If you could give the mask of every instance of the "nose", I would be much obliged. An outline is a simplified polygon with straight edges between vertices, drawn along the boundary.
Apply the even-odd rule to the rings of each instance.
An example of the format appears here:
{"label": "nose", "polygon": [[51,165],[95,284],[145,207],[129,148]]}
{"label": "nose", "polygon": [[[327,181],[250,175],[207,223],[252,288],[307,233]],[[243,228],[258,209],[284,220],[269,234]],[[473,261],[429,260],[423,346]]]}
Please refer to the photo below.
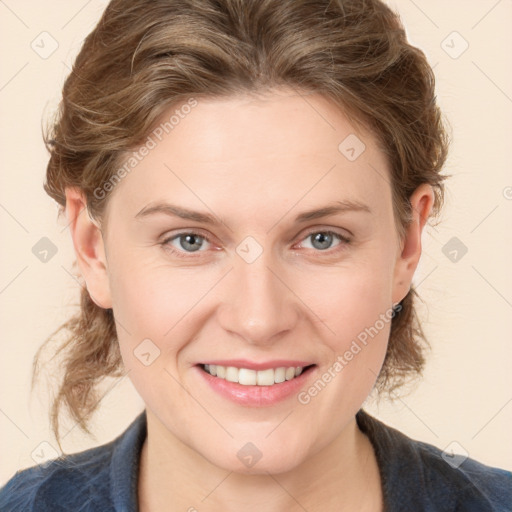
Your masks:
{"label": "nose", "polygon": [[282,268],[277,265],[264,253],[256,260],[249,264],[241,258],[236,259],[233,269],[228,277],[226,296],[218,310],[218,318],[223,329],[242,338],[248,343],[255,345],[270,345],[274,343],[287,332],[291,331],[297,323],[299,316],[299,302],[286,279]]}

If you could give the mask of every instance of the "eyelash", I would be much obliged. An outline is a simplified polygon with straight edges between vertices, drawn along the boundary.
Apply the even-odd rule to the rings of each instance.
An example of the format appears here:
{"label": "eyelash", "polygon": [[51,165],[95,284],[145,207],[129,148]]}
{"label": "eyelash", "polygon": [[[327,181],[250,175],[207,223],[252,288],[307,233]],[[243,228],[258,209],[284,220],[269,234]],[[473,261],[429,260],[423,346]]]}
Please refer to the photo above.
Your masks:
{"label": "eyelash", "polygon": [[[180,251],[168,244],[172,241],[186,235],[191,235],[196,236],[204,240],[208,243],[211,243],[211,239],[206,235],[193,231],[182,231],[184,232],[177,233],[165,238],[160,244],[165,250],[178,257],[183,258],[187,258],[194,257],[195,252],[199,253],[204,252],[199,250],[192,252]],[[330,230],[315,230],[310,232],[301,240],[303,241],[314,235],[319,233],[329,235],[333,235],[334,237],[338,237],[341,243],[335,246],[334,250],[329,249],[321,250],[316,250],[315,252],[332,254],[332,252],[336,253],[345,249],[346,246],[351,244],[351,239],[337,232]]]}

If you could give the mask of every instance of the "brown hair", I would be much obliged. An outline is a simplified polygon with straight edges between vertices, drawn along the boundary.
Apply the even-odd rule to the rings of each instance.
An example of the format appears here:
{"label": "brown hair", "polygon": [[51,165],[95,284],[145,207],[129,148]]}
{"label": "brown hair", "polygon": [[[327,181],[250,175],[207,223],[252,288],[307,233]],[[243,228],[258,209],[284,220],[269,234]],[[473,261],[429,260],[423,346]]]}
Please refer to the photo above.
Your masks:
{"label": "brown hair", "polygon": [[[167,108],[193,97],[224,97],[241,93],[256,93],[282,86],[321,94],[375,134],[390,163],[395,220],[398,232],[402,237],[411,215],[409,197],[421,183],[433,185],[435,197],[432,215],[437,216],[443,203],[443,179],[440,171],[446,159],[448,140],[436,102],[433,72],[422,52],[409,44],[398,16],[378,0],[112,0],[94,30],[87,37],[65,84],[58,116],[45,137],[50,156],[44,190],[65,209],[65,187],[77,187],[84,192],[90,214],[101,223],[108,198],[94,192],[110,180],[130,151],[139,146]],[[58,352],[67,349],[63,364],[63,378],[50,410],[51,425],[59,443],[59,410],[64,404],[82,430],[88,433],[88,421],[98,405],[98,384],[106,377],[117,377],[124,374],[112,311],[97,307],[83,286],[79,312],[49,336],[34,358],[33,378],[42,347],[61,329],[68,333]],[[424,364],[424,349],[428,346],[414,307],[416,292],[412,287],[392,321],[388,350],[376,386],[379,393],[393,391],[411,377],[421,375]]]}

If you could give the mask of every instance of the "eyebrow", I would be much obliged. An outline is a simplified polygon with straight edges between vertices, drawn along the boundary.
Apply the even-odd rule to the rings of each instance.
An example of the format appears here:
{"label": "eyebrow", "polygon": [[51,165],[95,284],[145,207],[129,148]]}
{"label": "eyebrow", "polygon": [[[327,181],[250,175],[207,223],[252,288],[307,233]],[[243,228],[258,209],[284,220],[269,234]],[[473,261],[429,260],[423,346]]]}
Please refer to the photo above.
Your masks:
{"label": "eyebrow", "polygon": [[[200,212],[184,208],[179,206],[166,203],[158,203],[154,204],[150,204],[141,209],[135,216],[136,219],[141,219],[156,214],[163,214],[188,220],[211,225],[215,225],[220,224],[219,220],[212,214]],[[360,212],[372,214],[372,211],[369,206],[358,201],[344,200],[321,208],[305,211],[299,214],[295,219],[295,223],[302,223],[340,213],[353,212]]]}

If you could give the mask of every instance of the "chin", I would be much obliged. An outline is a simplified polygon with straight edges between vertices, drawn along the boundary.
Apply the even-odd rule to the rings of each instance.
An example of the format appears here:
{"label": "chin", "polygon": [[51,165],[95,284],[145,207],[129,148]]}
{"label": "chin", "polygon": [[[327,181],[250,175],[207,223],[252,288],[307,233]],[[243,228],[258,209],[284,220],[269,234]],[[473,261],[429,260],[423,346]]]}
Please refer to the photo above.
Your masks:
{"label": "chin", "polygon": [[253,444],[247,443],[237,449],[237,453],[235,457],[218,457],[219,454],[213,458],[209,458],[210,462],[219,467],[227,471],[245,475],[261,475],[285,473],[296,468],[302,462],[296,451],[291,450],[290,445],[287,446],[289,452],[282,453],[276,448],[267,447],[266,449],[258,450]]}

